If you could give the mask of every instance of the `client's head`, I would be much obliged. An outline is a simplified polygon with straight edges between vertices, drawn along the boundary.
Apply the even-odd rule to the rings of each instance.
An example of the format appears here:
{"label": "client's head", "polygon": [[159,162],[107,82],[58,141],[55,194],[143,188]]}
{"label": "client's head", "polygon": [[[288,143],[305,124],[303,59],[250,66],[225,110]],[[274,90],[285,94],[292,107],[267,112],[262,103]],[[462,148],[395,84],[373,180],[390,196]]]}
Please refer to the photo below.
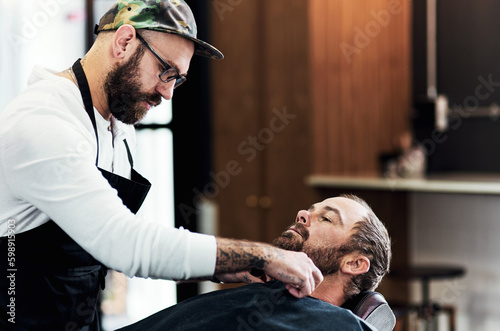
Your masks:
{"label": "client's head", "polygon": [[391,242],[387,231],[385,227],[365,201],[355,195],[340,195],[342,196],[327,199],[313,205],[307,210],[302,210],[298,212],[295,222],[273,242],[274,245],[288,250],[305,252],[322,272],[325,278],[332,277],[347,276],[348,281],[344,284],[344,292],[345,300],[364,290],[374,290],[378,285],[383,277],[389,270],[391,255]]}

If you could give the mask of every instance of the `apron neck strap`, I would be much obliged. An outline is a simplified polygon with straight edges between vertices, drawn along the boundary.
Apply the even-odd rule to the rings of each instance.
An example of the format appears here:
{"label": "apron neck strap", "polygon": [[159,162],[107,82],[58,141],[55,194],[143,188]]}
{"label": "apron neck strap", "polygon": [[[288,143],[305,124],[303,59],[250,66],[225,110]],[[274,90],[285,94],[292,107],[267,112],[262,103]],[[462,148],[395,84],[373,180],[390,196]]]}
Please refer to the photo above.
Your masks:
{"label": "apron neck strap", "polygon": [[[85,108],[86,111],[92,123],[94,130],[97,142],[97,146],[96,167],[98,163],[99,151],[99,141],[96,120],[92,100],[90,89],[87,79],[81,64],[81,59],[79,59],[73,64],[72,69],[75,75]],[[126,139],[124,139],[124,143],[126,148],[130,164],[133,169],[133,161],[131,153]]]}
{"label": "apron neck strap", "polygon": [[77,80],[78,85],[83,101],[86,111],[92,123],[94,130],[96,138],[97,144],[96,167],[98,163],[99,151],[99,142],[96,122],[92,100],[91,94],[88,82],[80,61],[82,60],[80,58],[73,64],[72,69]]}

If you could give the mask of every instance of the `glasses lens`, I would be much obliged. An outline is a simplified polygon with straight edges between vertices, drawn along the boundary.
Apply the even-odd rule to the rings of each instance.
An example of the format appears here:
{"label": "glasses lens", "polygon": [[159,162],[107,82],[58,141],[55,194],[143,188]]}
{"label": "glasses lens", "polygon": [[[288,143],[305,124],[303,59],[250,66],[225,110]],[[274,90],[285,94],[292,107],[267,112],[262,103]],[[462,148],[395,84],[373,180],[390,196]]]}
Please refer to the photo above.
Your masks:
{"label": "glasses lens", "polygon": [[170,68],[166,70],[161,74],[161,80],[165,82],[169,82],[177,78],[178,76],[178,74],[176,70],[172,68]]}
{"label": "glasses lens", "polygon": [[181,77],[177,79],[175,83],[174,88],[176,88],[183,84],[185,81],[186,83],[187,78],[182,76]]}
{"label": "glasses lens", "polygon": [[184,76],[179,75],[177,71],[173,68],[169,68],[162,73],[160,77],[161,80],[166,83],[170,82],[175,79],[175,83],[174,88],[176,88],[184,83],[184,82],[188,79]]}

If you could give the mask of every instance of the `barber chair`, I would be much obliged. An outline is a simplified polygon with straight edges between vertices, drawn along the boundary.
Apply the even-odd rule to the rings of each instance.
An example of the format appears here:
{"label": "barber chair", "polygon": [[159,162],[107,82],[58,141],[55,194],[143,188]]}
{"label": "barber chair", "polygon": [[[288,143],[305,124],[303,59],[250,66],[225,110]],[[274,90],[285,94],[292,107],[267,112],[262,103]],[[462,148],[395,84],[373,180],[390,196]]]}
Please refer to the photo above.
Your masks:
{"label": "barber chair", "polygon": [[396,320],[395,315],[383,295],[377,292],[369,291],[364,291],[345,302],[341,307],[351,310],[356,315],[375,327],[379,331],[391,331],[395,328]]}

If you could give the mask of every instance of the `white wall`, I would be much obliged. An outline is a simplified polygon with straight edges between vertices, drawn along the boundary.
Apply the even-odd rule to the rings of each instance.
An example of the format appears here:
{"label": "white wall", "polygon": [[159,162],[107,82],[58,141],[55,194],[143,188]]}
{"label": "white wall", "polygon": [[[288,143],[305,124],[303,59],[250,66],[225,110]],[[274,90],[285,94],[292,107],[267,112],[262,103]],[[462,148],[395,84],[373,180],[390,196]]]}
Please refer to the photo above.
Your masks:
{"label": "white wall", "polygon": [[11,100],[26,88],[28,79],[34,65],[41,65],[59,71],[70,67],[76,59],[84,55],[85,2],[81,0],[26,0],[20,1],[0,0],[0,55],[0,113]]}
{"label": "white wall", "polygon": [[[500,196],[478,195],[414,193],[411,198],[410,205],[411,215],[410,219],[411,225],[411,257],[413,263],[438,263],[463,266],[466,270],[465,276],[455,279],[435,281],[431,282],[431,298],[440,303],[456,305],[457,311],[457,331],[500,331],[500,307],[497,303],[500,293]],[[412,288],[412,298],[420,299],[420,287],[415,283]]]}

